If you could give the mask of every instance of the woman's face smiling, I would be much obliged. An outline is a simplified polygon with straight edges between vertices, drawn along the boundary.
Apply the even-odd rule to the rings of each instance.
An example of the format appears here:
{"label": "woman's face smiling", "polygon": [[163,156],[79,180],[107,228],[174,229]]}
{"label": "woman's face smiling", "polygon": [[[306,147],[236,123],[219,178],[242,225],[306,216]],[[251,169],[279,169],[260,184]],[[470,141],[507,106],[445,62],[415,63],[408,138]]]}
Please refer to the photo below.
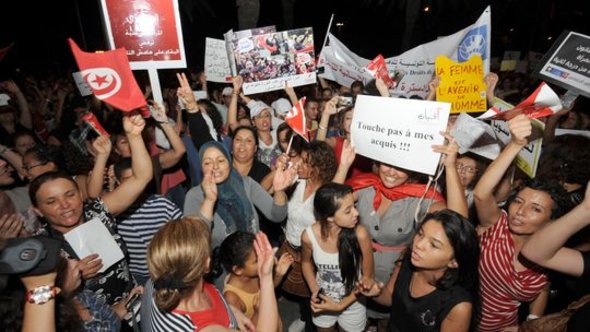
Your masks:
{"label": "woman's face smiling", "polygon": [[213,172],[213,178],[215,183],[218,184],[223,183],[229,176],[231,168],[229,161],[223,153],[218,149],[214,147],[210,147],[204,152],[202,162],[201,160],[203,173],[205,174]]}
{"label": "woman's face smiling", "polygon": [[61,178],[47,181],[40,186],[36,193],[37,204],[36,209],[47,219],[51,226],[62,233],[67,232],[80,224],[82,219],[83,207],[83,202],[82,197],[76,185],[71,181]]}

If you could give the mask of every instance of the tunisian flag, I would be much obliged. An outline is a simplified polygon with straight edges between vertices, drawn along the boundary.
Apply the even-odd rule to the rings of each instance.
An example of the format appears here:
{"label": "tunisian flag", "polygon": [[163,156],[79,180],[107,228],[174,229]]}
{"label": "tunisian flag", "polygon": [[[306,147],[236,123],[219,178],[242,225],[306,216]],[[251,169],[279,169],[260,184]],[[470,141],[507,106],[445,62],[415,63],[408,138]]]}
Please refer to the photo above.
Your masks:
{"label": "tunisian flag", "polygon": [[306,97],[304,97],[299,100],[287,114],[285,118],[285,122],[290,126],[292,130],[301,136],[307,141],[309,142],[307,135],[307,129],[306,124],[305,113],[304,109]]}
{"label": "tunisian flag", "polygon": [[536,90],[523,101],[511,109],[505,110],[501,110],[495,107],[491,108],[478,118],[481,119],[504,120],[509,120],[518,115],[524,113],[531,119],[540,118],[552,115],[562,109],[562,105],[558,95],[543,81]]}
{"label": "tunisian flag", "polygon": [[148,106],[145,99],[131,71],[126,52],[124,48],[117,49],[100,53],[91,53],[82,51],[74,41],[70,38],[68,41],[81,73],[83,79],[91,89],[96,97],[117,109],[127,112]]}

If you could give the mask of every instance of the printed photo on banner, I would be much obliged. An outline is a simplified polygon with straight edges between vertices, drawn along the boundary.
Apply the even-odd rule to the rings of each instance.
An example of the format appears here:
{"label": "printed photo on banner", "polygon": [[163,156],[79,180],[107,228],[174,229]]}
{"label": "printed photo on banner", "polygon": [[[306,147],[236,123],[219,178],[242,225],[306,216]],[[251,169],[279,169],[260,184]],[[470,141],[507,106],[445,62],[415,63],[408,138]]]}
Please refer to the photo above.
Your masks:
{"label": "printed photo on banner", "polygon": [[125,48],[132,69],[147,69],[186,68],[186,60],[177,0],[122,1],[117,0],[101,0],[103,17],[107,33],[110,48]]}
{"label": "printed photo on banner", "polygon": [[441,155],[432,151],[432,145],[440,145],[444,143],[444,138],[439,132],[446,130],[450,109],[449,103],[359,95],[356,100],[354,114],[351,127],[351,139],[357,153],[384,163],[410,170],[431,175],[435,173]]}
{"label": "printed photo on banner", "polygon": [[475,53],[469,60],[461,63],[456,62],[443,55],[438,56],[435,61],[436,65],[436,75],[440,77],[440,82],[437,90],[436,97],[437,101],[446,102],[451,103],[451,113],[456,113],[465,112],[469,113],[476,112],[482,112],[487,109],[486,98],[486,86],[483,81],[484,71],[482,57]]}
{"label": "printed photo on banner", "polygon": [[302,28],[293,30],[251,36],[246,38],[234,38],[233,47],[233,52],[237,73],[244,78],[243,90],[245,94],[251,94],[283,89],[286,83],[293,87],[315,83],[316,79],[315,73],[316,69],[315,60],[313,34],[312,28]]}
{"label": "printed photo on banner", "polygon": [[205,64],[204,62],[205,74],[208,81],[222,83],[226,83],[231,82],[232,76],[224,40],[216,39],[206,37],[205,56]]}
{"label": "printed photo on banner", "polygon": [[234,60],[234,44],[238,44],[240,39],[246,39],[258,35],[272,33],[276,32],[276,28],[273,24],[272,26],[258,27],[234,32],[232,28],[224,34],[224,39],[226,51],[226,56],[228,60],[230,68],[231,76],[237,76],[236,62]]}
{"label": "printed photo on banner", "polygon": [[541,62],[541,67],[538,71],[539,75],[544,79],[567,89],[571,90],[590,98],[590,36],[584,35],[576,32],[564,31],[545,55]]}

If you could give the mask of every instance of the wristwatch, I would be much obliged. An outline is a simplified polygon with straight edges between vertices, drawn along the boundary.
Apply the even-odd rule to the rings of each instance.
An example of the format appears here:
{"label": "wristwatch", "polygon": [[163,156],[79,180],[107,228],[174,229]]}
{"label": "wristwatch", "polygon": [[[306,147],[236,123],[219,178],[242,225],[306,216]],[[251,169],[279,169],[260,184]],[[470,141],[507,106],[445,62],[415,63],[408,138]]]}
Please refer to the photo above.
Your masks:
{"label": "wristwatch", "polygon": [[46,286],[40,286],[33,289],[27,291],[25,300],[30,303],[39,304],[43,304],[49,301],[54,298],[59,292],[59,288],[54,286],[44,285]]}

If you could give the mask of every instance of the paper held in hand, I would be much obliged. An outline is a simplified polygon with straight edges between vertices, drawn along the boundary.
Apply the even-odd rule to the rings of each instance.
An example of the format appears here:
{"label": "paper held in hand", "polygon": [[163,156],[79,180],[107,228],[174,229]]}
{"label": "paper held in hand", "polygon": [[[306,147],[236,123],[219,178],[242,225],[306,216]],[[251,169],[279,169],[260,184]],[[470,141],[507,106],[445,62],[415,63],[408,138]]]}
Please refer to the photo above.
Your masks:
{"label": "paper held in hand", "polygon": [[97,254],[102,261],[103,267],[99,270],[99,274],[105,271],[110,267],[125,257],[121,249],[117,244],[112,235],[105,226],[97,217],[91,220],[82,224],[71,231],[64,234],[66,240],[80,259],[92,254]]}

